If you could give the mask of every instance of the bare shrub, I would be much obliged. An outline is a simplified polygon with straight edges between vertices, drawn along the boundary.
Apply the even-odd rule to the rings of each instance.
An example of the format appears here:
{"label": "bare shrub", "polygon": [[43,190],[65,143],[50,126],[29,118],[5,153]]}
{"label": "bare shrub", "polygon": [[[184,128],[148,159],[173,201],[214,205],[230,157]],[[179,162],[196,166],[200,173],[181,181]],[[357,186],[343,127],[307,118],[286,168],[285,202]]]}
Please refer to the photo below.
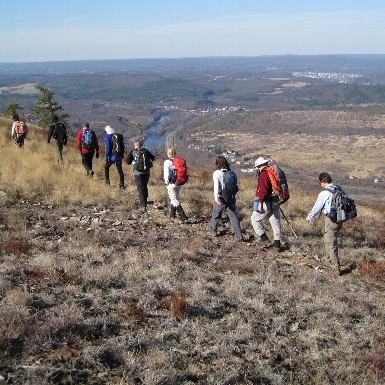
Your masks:
{"label": "bare shrub", "polygon": [[378,261],[378,262],[371,260],[365,259],[361,264],[359,268],[359,273],[377,281],[384,281],[385,279],[385,261]]}
{"label": "bare shrub", "polygon": [[4,251],[8,253],[14,254],[18,256],[24,255],[31,256],[30,251],[33,246],[33,244],[27,239],[23,238],[19,239],[15,238],[11,238],[5,240],[0,243],[0,248]]}
{"label": "bare shrub", "polygon": [[171,294],[170,301],[170,305],[171,311],[173,316],[180,318],[184,316],[186,314],[187,308],[187,304],[186,295],[184,291],[185,290],[181,290],[179,294],[175,293]]}

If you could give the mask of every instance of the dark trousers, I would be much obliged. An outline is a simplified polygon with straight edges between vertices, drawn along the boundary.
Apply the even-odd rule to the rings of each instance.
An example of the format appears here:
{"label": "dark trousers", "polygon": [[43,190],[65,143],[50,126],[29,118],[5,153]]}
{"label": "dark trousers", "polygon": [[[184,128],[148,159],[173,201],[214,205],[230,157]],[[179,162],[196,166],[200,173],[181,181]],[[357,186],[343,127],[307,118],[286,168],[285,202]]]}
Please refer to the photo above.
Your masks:
{"label": "dark trousers", "polygon": [[147,185],[149,180],[149,174],[140,174],[138,175],[134,175],[135,184],[136,184],[139,197],[140,206],[145,208],[147,205],[148,193],[148,189]]}
{"label": "dark trousers", "polygon": [[[116,167],[120,178],[120,182],[119,184],[120,186],[124,186],[124,176],[122,168],[122,163],[118,163],[120,164],[116,164]],[[111,165],[113,164],[115,164],[108,161],[106,161],[105,166],[105,180],[108,181],[109,181],[109,173]]]}
{"label": "dark trousers", "polygon": [[82,163],[87,172],[87,176],[92,170],[92,162],[94,154],[94,152],[89,152],[87,153],[82,153]]}
{"label": "dark trousers", "polygon": [[212,234],[216,234],[217,229],[220,218],[221,220],[223,210],[226,209],[227,214],[230,220],[230,222],[236,238],[242,238],[242,233],[239,220],[236,213],[235,200],[231,200],[233,201],[226,202],[222,205],[218,205],[214,200],[213,206],[212,215],[209,226],[209,229]]}

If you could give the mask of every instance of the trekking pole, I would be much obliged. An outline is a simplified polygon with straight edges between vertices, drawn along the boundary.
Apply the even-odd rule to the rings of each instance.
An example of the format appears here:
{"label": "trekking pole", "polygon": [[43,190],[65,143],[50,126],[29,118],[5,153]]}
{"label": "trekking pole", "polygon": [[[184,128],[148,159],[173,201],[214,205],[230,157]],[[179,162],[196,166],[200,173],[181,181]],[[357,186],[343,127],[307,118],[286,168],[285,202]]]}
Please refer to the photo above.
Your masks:
{"label": "trekking pole", "polygon": [[282,215],[288,224],[295,237],[298,238],[298,237],[293,228],[288,220],[286,216],[280,207],[280,213],[281,211]]}

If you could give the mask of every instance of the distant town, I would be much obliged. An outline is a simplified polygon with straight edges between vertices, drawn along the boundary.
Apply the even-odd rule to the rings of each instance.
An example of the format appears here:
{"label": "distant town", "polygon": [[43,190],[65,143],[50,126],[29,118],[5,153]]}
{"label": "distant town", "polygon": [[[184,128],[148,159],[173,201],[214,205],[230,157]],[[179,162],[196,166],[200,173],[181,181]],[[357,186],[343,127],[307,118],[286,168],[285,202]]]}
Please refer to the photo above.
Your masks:
{"label": "distant town", "polygon": [[333,72],[322,72],[306,71],[304,72],[291,72],[292,76],[297,77],[306,77],[316,79],[323,79],[334,82],[343,83],[348,83],[353,82],[353,80],[357,78],[362,77],[362,75],[357,74],[353,74]]}

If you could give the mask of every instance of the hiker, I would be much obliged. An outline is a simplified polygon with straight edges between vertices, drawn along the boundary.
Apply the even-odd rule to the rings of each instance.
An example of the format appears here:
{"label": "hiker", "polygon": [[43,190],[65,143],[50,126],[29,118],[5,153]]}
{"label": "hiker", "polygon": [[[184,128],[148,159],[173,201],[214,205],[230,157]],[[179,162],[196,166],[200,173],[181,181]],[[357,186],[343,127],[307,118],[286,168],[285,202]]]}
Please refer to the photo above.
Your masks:
{"label": "hiker", "polygon": [[94,175],[94,171],[92,169],[92,163],[95,152],[96,152],[96,159],[100,158],[99,157],[99,146],[98,141],[96,135],[94,131],[89,129],[89,123],[84,123],[82,130],[79,130],[77,136],[77,147],[81,153],[82,159],[82,163],[86,171],[88,176],[92,177]]}
{"label": "hiker", "polygon": [[153,154],[143,147],[143,142],[139,139],[134,142],[134,148],[129,154],[126,160],[128,165],[132,164],[133,168],[134,178],[137,189],[139,196],[139,202],[143,213],[147,212],[148,187],[148,183],[150,175],[150,169],[152,166],[155,157]]}
{"label": "hiker", "polygon": [[235,192],[232,196],[228,196],[225,200],[224,193],[226,188],[225,183],[225,173],[231,171],[227,159],[223,156],[218,156],[215,163],[217,170],[213,172],[214,192],[214,199],[212,211],[212,215],[209,226],[209,231],[212,236],[216,237],[218,236],[217,229],[218,223],[221,218],[223,211],[225,208],[231,224],[236,240],[243,241],[243,238],[239,220],[236,213],[236,209],[235,205],[236,201],[235,196]]}
{"label": "hiker", "polygon": [[11,137],[14,141],[16,146],[20,148],[24,148],[24,142],[27,135],[28,130],[27,127],[24,122],[20,121],[19,117],[16,113],[13,117],[13,122],[11,130]]}
{"label": "hiker", "polygon": [[179,196],[181,185],[177,183],[176,174],[176,168],[173,163],[173,161],[176,155],[175,147],[168,147],[167,154],[168,158],[164,162],[163,170],[164,176],[164,181],[166,185],[167,190],[170,201],[170,218],[175,219],[177,212],[180,219],[184,224],[188,219],[180,203]]}
{"label": "hiker", "polygon": [[334,223],[329,216],[331,211],[333,192],[336,187],[332,182],[332,179],[327,172],[323,172],[318,176],[319,184],[324,190],[320,192],[314,206],[308,215],[306,219],[310,223],[322,209],[325,216],[324,234],[323,237],[326,256],[321,259],[321,263],[325,266],[341,274],[340,265],[338,254],[338,235],[343,223]]}
{"label": "hiker", "polygon": [[119,184],[119,188],[123,189],[125,188],[124,181],[124,174],[122,168],[122,164],[124,152],[124,143],[122,150],[116,150],[115,138],[119,138],[115,132],[114,128],[108,125],[105,129],[106,136],[105,137],[105,156],[106,160],[105,167],[105,184],[110,185],[109,175],[109,171],[112,164],[115,164],[120,178]]}
{"label": "hiker", "polygon": [[268,218],[272,228],[274,237],[273,247],[281,251],[281,234],[280,211],[280,207],[278,203],[274,203],[272,199],[272,185],[268,173],[267,168],[269,161],[263,157],[259,157],[256,161],[254,166],[257,170],[258,178],[258,182],[256,190],[256,199],[257,203],[254,207],[253,213],[251,217],[251,222],[255,232],[258,237],[261,244],[265,245],[269,245],[270,241],[265,231],[263,219]]}
{"label": "hiker", "polygon": [[63,146],[67,144],[67,140],[68,136],[67,131],[64,124],[59,122],[59,119],[57,115],[52,116],[52,123],[48,129],[48,135],[47,142],[50,143],[51,139],[54,147],[55,152],[56,160],[58,164],[63,165],[63,159],[62,154]]}

